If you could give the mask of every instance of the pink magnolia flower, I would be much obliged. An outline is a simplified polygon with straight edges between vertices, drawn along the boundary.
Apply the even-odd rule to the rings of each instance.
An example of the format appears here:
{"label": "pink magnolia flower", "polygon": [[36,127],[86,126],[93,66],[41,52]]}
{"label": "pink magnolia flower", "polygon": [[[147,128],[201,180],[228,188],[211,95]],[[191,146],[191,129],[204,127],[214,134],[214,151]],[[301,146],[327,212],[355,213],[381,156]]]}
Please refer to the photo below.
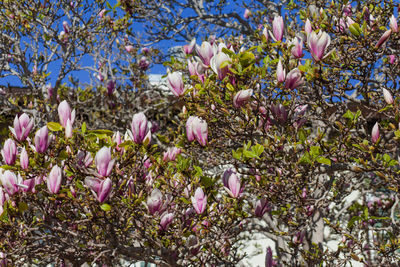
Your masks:
{"label": "pink magnolia flower", "polygon": [[71,126],[74,122],[75,116],[75,109],[71,112],[70,106],[69,105],[66,100],[65,100],[61,102],[58,107],[58,111],[60,123],[63,127],[66,127],[68,118],[71,122]]}
{"label": "pink magnolia flower", "polygon": [[10,196],[13,195],[19,191],[19,186],[22,182],[22,179],[20,175],[18,175],[18,177],[11,171],[7,170],[3,173],[2,169],[1,171],[0,169],[0,180],[2,184],[2,185]]}
{"label": "pink magnolia flower", "polygon": [[396,60],[396,55],[389,55],[389,60],[390,64],[394,64]]}
{"label": "pink magnolia flower", "polygon": [[282,16],[275,16],[272,24],[273,30],[273,35],[270,36],[274,39],[274,40],[278,42],[278,41],[282,41],[284,32],[284,24]]}
{"label": "pink magnolia flower", "polygon": [[131,136],[133,140],[136,144],[141,144],[145,139],[149,139],[150,142],[151,138],[151,133],[148,120],[147,119],[143,112],[141,112],[134,115],[132,120],[131,127]]}
{"label": "pink magnolia flower", "polygon": [[246,90],[242,90],[236,93],[233,99],[233,104],[235,108],[238,108],[244,105],[245,103],[249,101],[253,93],[253,91],[252,89],[248,89]]}
{"label": "pink magnolia flower", "polygon": [[51,137],[48,134],[48,130],[47,126],[44,126],[38,130],[35,135],[35,144],[36,152],[39,153],[45,153],[51,141]]}
{"label": "pink magnolia flower", "polygon": [[105,201],[109,197],[112,187],[112,182],[110,178],[106,178],[100,182],[98,191],[97,192],[97,200],[101,203]]}
{"label": "pink magnolia flower", "polygon": [[208,127],[207,122],[196,116],[193,116],[189,117],[187,122],[186,125],[186,129],[188,140],[189,141],[195,140],[193,139],[195,138],[200,144],[200,145],[204,146],[207,144],[208,132]]}
{"label": "pink magnolia flower", "polygon": [[280,59],[277,66],[276,74],[278,83],[283,83],[285,80],[286,76],[286,72],[282,65],[282,63]]}
{"label": "pink magnolia flower", "polygon": [[90,177],[86,177],[85,180],[85,185],[89,187],[91,189],[95,196],[97,200],[101,203],[105,201],[109,196],[112,188],[112,182],[110,178],[107,178],[103,180],[98,178]]}
{"label": "pink magnolia flower", "polygon": [[255,214],[257,217],[262,217],[269,209],[268,201],[267,200],[263,198],[264,199],[259,199],[255,202],[254,206]]}
{"label": "pink magnolia flower", "polygon": [[221,68],[221,66],[223,63],[231,60],[229,56],[223,52],[219,52],[211,58],[210,62],[210,66],[213,71],[217,74],[219,79],[222,80],[226,77],[227,74],[229,69],[229,65],[227,65]]}
{"label": "pink magnolia flower", "polygon": [[270,108],[275,120],[277,120],[283,123],[286,122],[287,118],[287,112],[285,106],[281,104],[276,104],[278,105],[272,104]]}
{"label": "pink magnolia flower", "polygon": [[241,187],[240,180],[235,172],[234,172],[232,173],[231,173],[228,179],[228,183],[226,187],[225,185],[225,189],[232,198],[237,198],[243,190]]}
{"label": "pink magnolia flower", "polygon": [[65,137],[66,139],[71,138],[72,138],[73,134],[73,130],[71,121],[72,120],[68,119],[65,127]]}
{"label": "pink magnolia flower", "polygon": [[181,149],[176,147],[169,147],[165,153],[164,151],[163,160],[164,161],[173,161],[177,158],[175,157],[181,153]]}
{"label": "pink magnolia flower", "polygon": [[20,116],[16,115],[14,121],[14,128],[9,127],[11,131],[15,137],[18,141],[24,141],[28,136],[30,132],[33,127],[33,117],[31,120],[29,117],[26,113],[24,113]]}
{"label": "pink magnolia flower", "polygon": [[20,155],[20,162],[21,168],[25,170],[28,169],[29,162],[29,158],[26,150],[24,146],[23,148]]}
{"label": "pink magnolia flower", "polygon": [[205,41],[201,44],[201,46],[200,47],[196,46],[196,50],[198,55],[202,61],[205,66],[209,66],[211,58],[214,56],[214,49],[212,45],[209,42]]}
{"label": "pink magnolia flower", "polygon": [[251,11],[249,9],[245,9],[245,11],[243,16],[246,20],[247,19],[251,16]]}
{"label": "pink magnolia flower", "polygon": [[53,166],[47,178],[47,186],[50,192],[54,194],[57,194],[59,191],[61,186],[62,176],[62,172],[61,168],[56,165],[54,166]]}
{"label": "pink magnolia flower", "polygon": [[296,37],[292,40],[292,44],[294,45],[291,50],[292,55],[296,58],[302,58],[304,54],[303,53],[303,42],[301,38]]}
{"label": "pink magnolia flower", "polygon": [[3,148],[1,151],[2,156],[7,165],[14,165],[15,161],[16,161],[17,149],[17,148],[14,141],[11,139],[7,139],[4,144]]}
{"label": "pink magnolia flower", "polygon": [[191,197],[192,203],[195,210],[197,214],[201,214],[205,211],[207,203],[207,197],[204,193],[201,187],[200,187],[196,189],[195,194],[195,195]]}
{"label": "pink magnolia flower", "polygon": [[378,122],[376,122],[372,129],[371,135],[371,139],[372,143],[376,143],[379,139],[380,135],[379,126]]}
{"label": "pink magnolia flower", "polygon": [[297,68],[296,68],[292,70],[287,74],[285,84],[285,88],[291,89],[292,90],[303,84],[303,78],[302,78],[300,70]]}
{"label": "pink magnolia flower", "polygon": [[170,89],[175,96],[178,97],[184,95],[185,92],[184,85],[182,77],[182,74],[178,72],[172,72],[174,73],[169,73],[167,77],[167,84]]}
{"label": "pink magnolia flower", "polygon": [[164,231],[164,229],[165,231],[168,227],[172,222],[174,218],[174,213],[169,213],[165,212],[161,217],[160,226],[160,230]]}
{"label": "pink magnolia flower", "polygon": [[196,44],[196,38],[193,38],[190,43],[190,44],[185,45],[183,46],[183,50],[186,55],[192,54],[195,48]]}
{"label": "pink magnolia flower", "polygon": [[132,45],[129,45],[125,46],[125,48],[126,52],[130,53],[134,51],[134,47]]}
{"label": "pink magnolia flower", "polygon": [[146,204],[150,214],[153,215],[161,209],[162,205],[162,198],[163,196],[160,190],[156,188],[156,189],[153,190],[151,194],[147,200]]}
{"label": "pink magnolia flower", "polygon": [[115,161],[116,160],[111,158],[111,148],[109,147],[103,147],[96,153],[95,160],[96,165],[98,172],[98,173],[104,177],[106,177],[110,175],[115,162]]}
{"label": "pink magnolia flower", "polygon": [[316,34],[313,30],[308,36],[308,41],[307,39],[308,44],[311,54],[314,59],[314,60],[319,61],[324,58],[325,52],[326,54],[326,49],[329,45],[331,40],[329,35],[325,32],[320,30],[318,34]]}

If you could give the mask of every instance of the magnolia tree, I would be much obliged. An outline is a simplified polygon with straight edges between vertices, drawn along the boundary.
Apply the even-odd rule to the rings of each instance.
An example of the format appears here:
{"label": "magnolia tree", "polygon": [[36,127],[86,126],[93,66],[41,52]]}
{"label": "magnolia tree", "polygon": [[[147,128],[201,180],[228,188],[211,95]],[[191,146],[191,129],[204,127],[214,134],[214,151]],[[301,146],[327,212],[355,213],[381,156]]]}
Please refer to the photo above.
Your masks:
{"label": "magnolia tree", "polygon": [[[141,105],[120,116],[130,116],[130,122],[118,121],[121,131],[115,131],[110,123],[106,129],[96,129],[82,106],[67,97],[77,92],[60,93],[48,107],[56,115],[53,119],[45,114],[34,121],[34,114],[16,113],[1,151],[3,162],[0,170],[1,244],[1,265],[39,264],[52,263],[77,266],[87,263],[117,265],[121,259],[143,260],[165,266],[212,266],[237,264],[245,255],[238,250],[246,241],[246,235],[253,233],[263,234],[274,242],[276,246],[267,248],[265,266],[304,266],[325,265],[344,266],[355,261],[369,266],[394,265],[399,261],[399,163],[397,145],[400,137],[398,100],[399,52],[400,35],[396,19],[397,10],[392,3],[373,4],[367,1],[363,4],[326,2],[317,6],[291,3],[261,26],[253,29],[249,44],[239,37],[229,37],[184,45],[185,61],[173,60],[165,63],[169,68],[167,83],[173,96],[152,101],[141,95]],[[6,100],[14,104],[17,95]],[[150,122],[150,115],[160,120]],[[157,113],[168,111],[166,117]]]}

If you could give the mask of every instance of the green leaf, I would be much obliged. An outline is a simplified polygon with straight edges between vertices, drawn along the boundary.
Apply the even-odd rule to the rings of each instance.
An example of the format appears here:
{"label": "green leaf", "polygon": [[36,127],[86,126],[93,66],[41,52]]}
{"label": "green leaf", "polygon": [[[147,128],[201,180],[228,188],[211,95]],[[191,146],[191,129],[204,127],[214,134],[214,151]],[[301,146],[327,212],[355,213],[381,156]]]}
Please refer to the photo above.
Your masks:
{"label": "green leaf", "polygon": [[347,225],[348,228],[352,228],[352,227],[355,223],[356,222],[361,220],[361,217],[357,216],[353,216],[350,220]]}
{"label": "green leaf", "polygon": [[82,133],[85,134],[86,133],[87,125],[86,127],[86,122],[83,122],[81,129]]}
{"label": "green leaf", "polygon": [[245,67],[249,66],[255,59],[255,57],[253,53],[249,52],[245,52],[240,55],[239,60],[242,66]]}
{"label": "green leaf", "polygon": [[232,84],[228,83],[227,82],[226,86],[228,90],[234,92],[235,90]]}
{"label": "green leaf", "polygon": [[88,133],[92,133],[98,135],[106,135],[111,136],[115,133],[113,131],[104,129],[99,129],[101,130],[92,130],[88,131]]}
{"label": "green leaf", "polygon": [[325,164],[331,166],[331,160],[327,158],[323,157],[318,157],[317,159],[317,163],[318,162],[322,164]]}
{"label": "green leaf", "polygon": [[22,213],[28,209],[28,205],[24,202],[19,202],[18,205],[18,209],[20,213]]}
{"label": "green leaf", "polygon": [[194,175],[198,177],[202,176],[203,175],[203,171],[202,171],[201,167],[194,165],[193,168],[195,169],[196,173]]}
{"label": "green leaf", "polygon": [[354,113],[349,110],[347,110],[345,114],[342,116],[345,118],[352,120],[354,119]]}
{"label": "green leaf", "polygon": [[214,185],[214,181],[209,177],[203,176],[201,178],[201,184],[205,186],[206,187],[212,187]]}
{"label": "green leaf", "polygon": [[360,25],[358,23],[354,23],[349,26],[349,30],[354,36],[358,37],[360,36],[362,31],[361,30]]}
{"label": "green leaf", "polygon": [[47,125],[48,129],[52,131],[60,131],[62,130],[62,126],[58,123],[54,122],[48,122]]}
{"label": "green leaf", "polygon": [[101,205],[100,208],[105,211],[110,211],[111,210],[111,206],[108,204],[105,203]]}
{"label": "green leaf", "polygon": [[252,151],[244,150],[243,153],[244,156],[248,158],[252,158],[259,157]]}
{"label": "green leaf", "polygon": [[263,152],[264,151],[264,147],[261,145],[259,144],[255,144],[257,145],[252,146],[252,150],[257,157],[261,155]]}

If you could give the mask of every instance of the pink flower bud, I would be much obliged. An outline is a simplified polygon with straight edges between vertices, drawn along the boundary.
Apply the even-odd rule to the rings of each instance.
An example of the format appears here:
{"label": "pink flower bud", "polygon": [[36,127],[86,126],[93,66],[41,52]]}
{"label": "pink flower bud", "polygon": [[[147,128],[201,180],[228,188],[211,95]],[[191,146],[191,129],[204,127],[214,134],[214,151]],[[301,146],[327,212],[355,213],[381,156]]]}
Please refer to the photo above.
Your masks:
{"label": "pink flower bud", "polygon": [[151,139],[151,133],[147,118],[146,117],[143,112],[141,112],[134,115],[132,120],[131,127],[131,132],[133,141],[137,144],[141,144],[146,138],[150,138],[148,136],[149,134]]}
{"label": "pink flower bud", "polygon": [[317,35],[313,30],[308,36],[308,41],[307,39],[308,44],[311,54],[315,61],[319,61],[324,58],[324,56],[326,52],[326,50],[329,45],[331,40],[330,37],[327,33],[323,31],[319,31]]}
{"label": "pink flower bud", "polygon": [[211,58],[214,56],[214,50],[212,46],[209,42],[205,41],[201,44],[201,46],[200,47],[196,46],[196,51],[198,55],[202,61],[205,66],[209,66]]}
{"label": "pink flower bud", "polygon": [[292,55],[296,58],[302,58],[304,54],[303,53],[303,42],[301,38],[295,37],[292,42],[293,46],[294,45],[291,50]]}
{"label": "pink flower bud", "polygon": [[17,148],[14,141],[11,139],[7,139],[4,144],[3,148],[1,151],[1,152],[3,159],[7,165],[14,165],[15,161],[16,161],[17,149]]}
{"label": "pink flower bud", "polygon": [[251,16],[251,11],[249,9],[245,9],[245,11],[243,16],[246,20],[247,19]]}
{"label": "pink flower bud", "polygon": [[112,95],[115,89],[115,81],[113,80],[109,80],[107,83],[106,87],[107,89],[107,93],[108,95]]}
{"label": "pink flower bud", "polygon": [[389,90],[388,90],[384,88],[382,88],[383,94],[384,99],[387,104],[389,105],[393,104],[394,100],[392,95]]}
{"label": "pink flower bud", "polygon": [[127,45],[126,47],[125,45],[125,50],[129,53],[133,52],[134,51],[134,47],[131,45]]}
{"label": "pink flower bud", "polygon": [[51,139],[49,135],[48,136],[48,131],[47,126],[44,126],[38,130],[35,135],[35,144],[36,152],[39,153],[45,153],[51,141]]}
{"label": "pink flower bud", "polygon": [[25,170],[28,169],[29,162],[29,158],[26,150],[24,146],[23,148],[20,155],[20,162],[21,168]]}
{"label": "pink flower bud", "polygon": [[266,28],[265,26],[262,32],[262,33],[265,38],[267,42],[269,38],[268,35],[269,37],[268,32],[267,26]]}
{"label": "pink flower bud", "polygon": [[16,115],[14,121],[14,128],[10,128],[11,131],[15,137],[18,141],[24,141],[28,136],[33,126],[33,119],[30,119],[28,115],[24,113],[20,116]]}
{"label": "pink flower bud", "polygon": [[348,5],[344,6],[343,11],[346,16],[351,16],[352,14],[352,9],[351,4],[346,4]]}
{"label": "pink flower bud", "polygon": [[51,169],[51,170],[47,178],[47,186],[50,192],[54,194],[57,194],[59,191],[61,186],[62,176],[62,172],[61,168],[56,165]]}
{"label": "pink flower bud", "polygon": [[312,28],[310,20],[307,18],[307,20],[306,20],[304,29],[306,33],[307,37],[312,31]]}
{"label": "pink flower bud", "polygon": [[273,267],[273,256],[271,248],[268,246],[266,250],[265,266],[266,267]]}
{"label": "pink flower bud", "polygon": [[98,173],[104,177],[106,177],[110,175],[114,164],[115,163],[115,159],[112,160],[111,155],[111,151],[109,147],[103,147],[96,153],[95,160],[96,165],[98,172]]}
{"label": "pink flower bud", "polygon": [[65,131],[65,138],[72,138],[73,134],[72,124],[70,119],[68,119],[66,124]]}
{"label": "pink flower bud", "polygon": [[300,70],[297,68],[296,68],[292,70],[287,74],[285,84],[285,88],[291,89],[292,90],[303,84],[303,78],[302,78]]}
{"label": "pink flower bud", "polygon": [[97,192],[97,200],[101,203],[105,201],[109,197],[112,187],[112,182],[110,178],[106,178],[106,179],[101,181]]}
{"label": "pink flower bud", "polygon": [[285,81],[286,75],[285,69],[283,68],[281,60],[279,60],[277,67],[276,74],[278,83],[283,83]]}
{"label": "pink flower bud", "polygon": [[66,127],[67,121],[69,118],[71,122],[71,126],[74,122],[75,116],[75,110],[71,111],[70,107],[66,100],[65,100],[61,102],[58,107],[58,111],[60,123],[63,127]]}
{"label": "pink flower bud", "polygon": [[196,38],[193,38],[191,42],[189,42],[191,43],[183,46],[183,50],[186,55],[192,54],[196,45]]}
{"label": "pink flower bud", "polygon": [[256,201],[254,205],[255,215],[258,217],[262,217],[269,209],[268,201],[267,200],[263,198]]}
{"label": "pink flower bud", "polygon": [[70,29],[67,21],[63,21],[63,28],[65,33],[68,34],[70,31]]}
{"label": "pink flower bud", "polygon": [[195,138],[200,144],[200,145],[204,146],[207,144],[208,132],[208,125],[206,124],[208,123],[196,116],[192,116],[190,117],[189,117],[187,122],[186,125],[186,129],[188,140],[189,141],[195,140],[193,139]]}
{"label": "pink flower bud", "polygon": [[185,92],[184,85],[181,73],[177,72],[172,72],[174,73],[169,73],[167,77],[167,84],[170,89],[175,96],[178,97],[184,95]]}
{"label": "pink flower bud", "polygon": [[389,55],[389,60],[390,64],[394,65],[392,64],[394,64],[396,60],[396,56],[394,55]]}
{"label": "pink flower bud", "polygon": [[192,195],[191,199],[193,206],[197,214],[201,214],[205,211],[207,203],[207,197],[204,193],[201,187],[200,187],[196,189],[194,197]]}
{"label": "pink flower bud", "polygon": [[146,203],[150,214],[153,215],[161,209],[162,205],[162,198],[163,196],[160,190],[156,188],[156,189],[153,190],[151,194],[147,200],[147,203]]}
{"label": "pink flower bud", "polygon": [[398,32],[398,26],[396,18],[395,18],[393,14],[390,18],[390,23],[389,25],[393,33],[394,32]]}
{"label": "pink flower bud", "polygon": [[375,48],[377,48],[381,47],[381,45],[385,43],[389,38],[391,34],[392,30],[387,30],[378,41],[376,45],[375,44]]}
{"label": "pink flower bud", "polygon": [[106,9],[104,9],[100,11],[98,15],[100,18],[103,18],[106,11]]}
{"label": "pink flower bud", "polygon": [[282,41],[284,32],[284,24],[282,16],[275,16],[272,24],[273,30],[273,35],[271,36],[274,40],[278,42],[278,41]]}
{"label": "pink flower bud", "polygon": [[242,90],[236,93],[233,99],[233,104],[235,108],[239,108],[245,104],[245,103],[249,101],[253,93],[253,91],[252,89],[248,89],[246,90]]}
{"label": "pink flower bud", "polygon": [[372,143],[376,143],[379,139],[380,135],[379,129],[379,125],[378,122],[376,122],[372,129],[371,136]]}
{"label": "pink flower bud", "polygon": [[160,226],[160,230],[164,231],[164,229],[165,231],[168,227],[172,222],[174,218],[174,213],[169,213],[165,212],[161,217]]}
{"label": "pink flower bud", "polygon": [[213,71],[217,74],[219,79],[222,80],[226,77],[227,74],[229,69],[229,65],[227,65],[221,68],[221,66],[224,62],[229,61],[231,60],[229,56],[223,52],[219,52],[211,58],[210,62],[210,66]]}
{"label": "pink flower bud", "polygon": [[13,195],[19,191],[19,187],[18,186],[19,183],[22,182],[22,178],[20,176],[18,177],[12,172],[8,170],[7,170],[3,173],[1,169],[0,172],[0,180],[2,184],[2,185],[10,196]]}

